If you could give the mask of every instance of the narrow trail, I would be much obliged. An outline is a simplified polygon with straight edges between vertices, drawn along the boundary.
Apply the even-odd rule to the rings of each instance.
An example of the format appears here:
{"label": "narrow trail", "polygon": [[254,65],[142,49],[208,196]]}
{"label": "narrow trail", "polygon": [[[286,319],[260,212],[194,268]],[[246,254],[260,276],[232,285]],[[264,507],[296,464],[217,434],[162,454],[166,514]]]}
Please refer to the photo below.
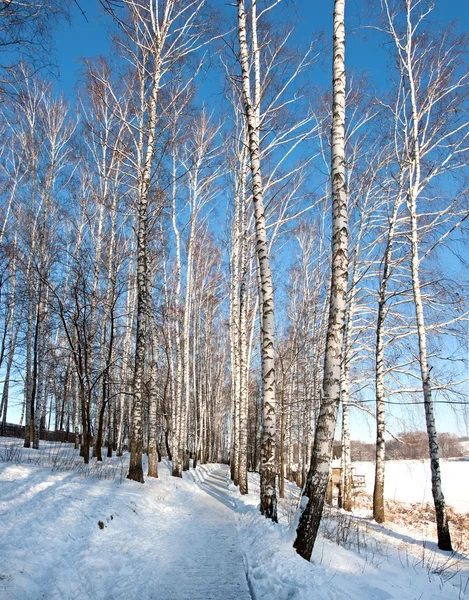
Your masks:
{"label": "narrow trail", "polygon": [[242,553],[235,521],[232,502],[228,493],[226,481],[227,472],[226,467],[221,467],[211,473],[206,480],[198,485],[200,492],[193,495],[193,502],[187,507],[190,512],[190,519],[186,520],[182,528],[167,531],[167,552],[168,570],[159,568],[161,583],[158,587],[162,599],[169,600],[252,600],[247,583]]}

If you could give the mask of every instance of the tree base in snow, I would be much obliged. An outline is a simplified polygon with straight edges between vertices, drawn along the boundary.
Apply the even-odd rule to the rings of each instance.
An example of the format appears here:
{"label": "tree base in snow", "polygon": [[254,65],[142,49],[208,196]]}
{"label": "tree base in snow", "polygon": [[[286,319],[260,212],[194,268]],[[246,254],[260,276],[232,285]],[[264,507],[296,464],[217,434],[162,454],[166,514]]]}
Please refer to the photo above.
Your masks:
{"label": "tree base in snow", "polygon": [[141,457],[140,456],[140,460],[137,460],[131,456],[131,460],[130,464],[129,471],[127,478],[128,479],[142,483],[144,483],[144,479],[143,472]]}

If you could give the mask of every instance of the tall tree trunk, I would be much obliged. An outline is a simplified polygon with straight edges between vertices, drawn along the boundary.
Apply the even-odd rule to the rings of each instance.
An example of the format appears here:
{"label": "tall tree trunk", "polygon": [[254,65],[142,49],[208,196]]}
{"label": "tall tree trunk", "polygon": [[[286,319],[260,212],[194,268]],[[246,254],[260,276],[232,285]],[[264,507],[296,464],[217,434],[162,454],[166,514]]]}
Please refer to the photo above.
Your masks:
{"label": "tall tree trunk", "polygon": [[129,388],[128,382],[129,376],[130,348],[133,330],[133,326],[136,303],[136,294],[131,284],[131,276],[132,260],[130,260],[127,278],[129,286],[129,290],[127,294],[126,305],[126,317],[125,332],[122,355],[122,365],[120,371],[120,378],[123,383],[124,393],[120,394],[119,403],[119,418],[117,430],[117,456],[122,456],[124,443],[125,421],[125,417],[127,409]]}
{"label": "tall tree trunk", "polygon": [[183,365],[184,397],[181,404],[180,417],[179,446],[179,456],[182,461],[182,466],[184,471],[189,469],[188,450],[188,424],[191,394],[190,355],[191,330],[192,316],[192,296],[193,274],[193,253],[196,230],[196,213],[192,213],[187,253],[187,266],[186,277],[183,328]]}
{"label": "tall tree trunk", "polygon": [[[417,227],[416,194],[411,191],[409,201],[409,207],[411,218],[412,281],[419,345],[419,359],[423,390],[426,424],[428,437],[431,468],[432,491],[435,507],[438,541],[438,548],[447,551],[452,551],[452,546],[444,496],[442,490],[439,451],[433,405],[430,372],[427,360],[427,342],[419,273],[418,234]],[[417,173],[416,181],[420,180]]]}
{"label": "tall tree trunk", "polygon": [[135,361],[133,387],[134,391],[134,398],[132,416],[132,425],[130,445],[130,463],[127,478],[143,483],[144,482],[142,461],[143,441],[142,421],[143,417],[143,396],[144,380],[143,382],[146,347],[146,339],[147,297],[147,194],[140,194],[138,221],[137,256],[137,304]]}
{"label": "tall tree trunk", "polygon": [[9,390],[11,371],[13,364],[18,335],[19,334],[24,308],[24,301],[21,305],[19,316],[18,323],[15,323],[16,275],[16,239],[15,241],[14,251],[13,274],[12,297],[9,316],[10,324],[9,349],[8,351],[4,379],[4,383],[2,393],[0,417],[2,425],[2,432],[7,422],[7,417],[9,394]]}
{"label": "tall tree trunk", "polygon": [[82,437],[81,441],[80,454],[84,459],[84,463],[87,464],[89,463],[89,448],[90,444],[89,427],[87,404],[85,385],[82,372],[79,375],[79,394],[81,410],[82,432]]}
{"label": "tall tree trunk", "polygon": [[[274,325],[274,297],[265,219],[261,171],[259,106],[260,94],[256,92],[253,105],[251,95],[249,52],[246,34],[246,16],[244,8],[244,0],[238,0],[238,35],[240,50],[243,95],[248,131],[249,147],[256,234],[256,249],[261,287],[261,343],[263,402],[263,420],[261,450],[260,506],[262,514],[277,522],[276,478],[277,469],[276,460],[276,423]],[[253,12],[252,27],[254,63],[255,90],[258,90],[259,70],[255,8],[255,1],[251,8]]]}
{"label": "tall tree trunk", "polygon": [[[173,181],[172,188],[172,223],[176,244],[176,278],[175,303],[175,313],[174,317],[175,325],[175,356],[176,368],[172,369],[173,373],[173,403],[171,415],[172,415],[172,475],[176,477],[182,477],[182,457],[179,452],[181,431],[180,422],[180,415],[182,407],[182,378],[183,374],[182,363],[181,333],[180,328],[181,292],[181,238],[176,218],[177,214],[176,204],[177,194],[176,152],[173,147],[172,160],[172,177]],[[164,289],[167,290],[167,284]]]}
{"label": "tall tree trunk", "polygon": [[26,355],[25,376],[24,395],[25,417],[25,436],[24,447],[29,448],[31,445],[32,436],[30,431],[31,413],[32,376],[32,350],[33,328],[34,308],[32,287],[32,283],[28,281],[28,291],[29,295],[28,302],[27,332],[26,337]]}
{"label": "tall tree trunk", "polygon": [[[40,320],[38,333],[39,337],[38,346],[38,354],[37,359],[38,363],[37,370],[37,394],[36,407],[34,423],[34,436],[33,447],[39,450],[40,436],[40,430],[45,424],[43,420],[47,403],[47,390],[45,390],[46,368],[45,360],[46,340],[46,336],[45,331],[47,323],[48,288],[47,287],[45,299],[40,298],[39,308],[40,312],[39,316]],[[41,290],[42,293],[42,285]]]}
{"label": "tall tree trunk", "polygon": [[352,354],[352,332],[353,324],[357,302],[356,301],[357,290],[359,279],[358,266],[358,262],[363,229],[361,225],[355,248],[351,272],[351,285],[349,286],[348,299],[346,313],[346,322],[344,335],[342,365],[341,366],[341,391],[342,413],[342,462],[341,489],[341,508],[347,511],[352,511],[352,476],[350,436],[349,415],[350,383],[350,365]]}
{"label": "tall tree trunk", "polygon": [[280,458],[279,481],[279,497],[284,499],[285,491],[285,416],[286,418],[285,402],[286,380],[287,380],[286,373],[282,366],[282,373],[281,394],[280,409],[281,413],[280,424],[280,429],[279,436],[280,434],[279,452]]}
{"label": "tall tree trunk", "polygon": [[452,545],[446,511],[445,501],[442,489],[438,445],[433,406],[430,372],[427,360],[427,342],[419,272],[419,249],[417,215],[417,199],[419,194],[421,181],[421,169],[419,120],[417,104],[417,95],[413,73],[412,59],[414,50],[412,43],[412,32],[409,15],[408,20],[406,55],[407,59],[406,70],[409,82],[412,113],[412,145],[409,194],[408,195],[408,205],[411,221],[411,270],[413,291],[419,347],[419,360],[423,390],[426,424],[428,436],[431,467],[432,491],[435,506],[438,540],[438,546],[441,550],[452,551]]}
{"label": "tall tree trunk", "polygon": [[[139,202],[138,206],[137,243],[137,314],[134,383],[134,397],[132,426],[130,448],[130,462],[128,478],[142,483],[144,482],[142,462],[142,438],[143,398],[144,384],[143,380],[147,337],[146,324],[148,305],[148,269],[147,246],[148,202],[151,180],[151,173],[155,149],[155,132],[157,120],[157,108],[158,96],[161,74],[161,56],[154,56],[154,71],[151,78],[151,93],[148,103],[148,122],[146,128],[146,147],[141,175],[139,174],[138,188]],[[140,144],[140,151],[143,155],[144,142],[141,137]],[[141,82],[142,90],[145,85],[143,78]]]}
{"label": "tall tree trunk", "polygon": [[[116,275],[115,255],[116,233],[117,194],[114,194],[111,209],[111,226],[109,246],[109,253],[106,268],[108,274],[106,284],[106,288],[100,340],[99,363],[98,369],[100,374],[103,374],[98,387],[98,401],[96,407],[95,429],[98,433],[96,437],[93,449],[93,454],[98,461],[102,461],[103,421],[104,412],[100,403],[106,403],[109,395],[109,370],[112,357],[108,355],[108,361],[105,367],[106,346],[113,345],[106,340],[108,320],[111,309],[111,305],[114,301]],[[106,200],[108,183],[106,178],[104,188],[103,199]],[[98,235],[101,236],[101,227],[99,227]],[[105,393],[102,388],[106,385],[107,390]],[[99,249],[102,243],[99,239]],[[108,414],[110,414],[110,408],[108,405]],[[113,330],[113,323],[110,328]],[[97,279],[98,273],[95,274]]]}
{"label": "tall tree trunk", "polygon": [[240,234],[240,205],[241,181],[239,183],[239,190],[235,198],[232,232],[233,241],[232,245],[230,266],[231,276],[230,303],[230,336],[231,358],[231,437],[230,459],[231,479],[236,487],[239,483],[239,446],[240,436],[239,429],[240,423],[239,406],[240,380],[240,367],[239,363],[240,359],[239,304],[239,271],[240,267],[239,263],[240,257],[239,252]]}
{"label": "tall tree trunk", "polygon": [[349,415],[349,397],[348,390],[343,389],[341,393],[342,409],[342,459],[341,506],[345,511],[352,511],[352,479],[351,456],[350,436]]}
{"label": "tall tree trunk", "polygon": [[329,317],[326,341],[323,386],[323,392],[316,430],[310,469],[305,494],[309,499],[300,520],[294,545],[298,553],[306,560],[310,559],[320,524],[328,482],[334,435],[340,398],[340,380],[346,310],[346,298],[348,274],[348,248],[347,195],[345,173],[345,107],[346,91],[345,54],[345,29],[344,22],[345,0],[335,0],[334,5],[333,79],[332,162],[331,176],[332,182],[332,266]]}
{"label": "tall tree trunk", "polygon": [[248,310],[247,283],[248,259],[247,205],[246,194],[247,163],[243,152],[241,203],[241,212],[240,229],[241,234],[240,257],[239,322],[239,406],[240,417],[239,422],[239,445],[238,478],[240,494],[248,494],[247,460],[248,444],[247,430],[248,424],[249,391],[248,386],[249,377],[247,328]]}
{"label": "tall tree trunk", "polygon": [[384,487],[385,481],[385,399],[384,376],[384,354],[385,350],[384,327],[386,314],[387,288],[391,273],[392,254],[397,217],[402,201],[402,194],[403,170],[401,170],[398,192],[389,224],[388,234],[383,263],[383,270],[378,297],[378,305],[376,331],[375,372],[376,390],[376,444],[375,477],[373,497],[373,517],[377,523],[383,523],[385,519]]}
{"label": "tall tree trunk", "polygon": [[36,410],[36,403],[38,387],[39,354],[40,350],[40,339],[41,303],[41,291],[39,288],[39,296],[36,307],[35,328],[34,332],[32,358],[31,387],[30,392],[30,396],[28,399],[29,407],[29,424],[26,420],[26,430],[29,430],[29,435],[26,433],[28,444],[25,443],[25,447],[30,447],[31,440],[33,443],[33,447],[38,449],[39,445],[39,440],[37,439],[35,444],[35,420],[37,419]]}
{"label": "tall tree trunk", "polygon": [[[148,309],[148,325],[151,336],[151,353],[150,378],[149,401],[149,431],[148,454],[148,477],[158,478],[158,457],[157,426],[157,392],[158,364],[157,360],[158,356],[158,346],[157,333],[152,304],[153,303],[149,302]],[[151,298],[151,286],[149,285],[148,297]]]}
{"label": "tall tree trunk", "polygon": [[75,437],[74,448],[76,451],[79,447],[79,432],[80,404],[79,400],[80,396],[79,391],[79,381],[77,376],[75,382],[74,407],[73,420]]}
{"label": "tall tree trunk", "polygon": [[[101,264],[101,258],[103,238],[102,232],[103,228],[104,214],[105,198],[101,198],[97,228],[96,243],[96,248],[94,260],[93,285],[91,292],[90,307],[89,340],[89,364],[93,370],[95,364],[95,342],[97,335],[97,324],[98,289]],[[96,397],[96,403],[94,425],[94,431],[95,435],[94,442],[92,449],[92,455],[102,462],[101,447],[97,445],[102,443],[102,432],[97,433],[104,413],[102,387],[102,381],[100,380]],[[103,354],[103,340],[101,339],[99,355]],[[98,358],[98,370],[102,367],[101,360]],[[103,321],[105,324],[105,317]]]}

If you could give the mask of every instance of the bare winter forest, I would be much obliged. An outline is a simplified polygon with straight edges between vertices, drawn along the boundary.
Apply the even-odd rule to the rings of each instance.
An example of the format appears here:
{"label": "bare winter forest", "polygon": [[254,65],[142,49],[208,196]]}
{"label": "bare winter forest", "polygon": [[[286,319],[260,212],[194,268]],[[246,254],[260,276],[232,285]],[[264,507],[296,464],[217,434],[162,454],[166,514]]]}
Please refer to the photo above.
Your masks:
{"label": "bare winter forest", "polygon": [[[305,599],[469,598],[468,225],[469,221],[469,12],[459,0],[328,0],[239,0],[227,4],[209,0],[8,0],[0,8],[0,598],[218,600]],[[66,40],[66,31],[81,33],[80,55]],[[64,59],[72,53],[76,68]]]}

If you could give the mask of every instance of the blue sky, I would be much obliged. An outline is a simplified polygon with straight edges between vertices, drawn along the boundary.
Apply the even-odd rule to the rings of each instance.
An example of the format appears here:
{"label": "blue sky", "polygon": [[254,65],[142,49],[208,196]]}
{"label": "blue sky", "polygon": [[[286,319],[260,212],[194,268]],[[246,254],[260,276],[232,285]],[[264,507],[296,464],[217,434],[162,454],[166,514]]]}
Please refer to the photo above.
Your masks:
{"label": "blue sky", "polygon": [[[105,54],[110,50],[107,35],[109,21],[97,0],[79,0],[79,4],[87,16],[87,22],[76,5],[72,5],[72,20],[71,25],[66,24],[62,25],[56,36],[56,41],[59,69],[57,85],[67,96],[71,96],[80,70],[80,58]],[[346,9],[347,27],[349,34],[347,41],[346,59],[348,67],[353,70],[368,72],[378,85],[386,83],[385,60],[385,52],[377,43],[373,33],[360,26],[369,22],[367,5],[377,4],[376,0],[348,0]],[[284,0],[290,14],[298,19],[297,33],[299,42],[305,42],[313,37],[315,31],[322,30],[330,41],[332,29],[332,0],[317,2],[313,0],[298,0],[295,4],[290,0]],[[465,0],[439,0],[433,14],[439,22],[456,21],[461,32],[469,32],[469,2]],[[236,9],[217,0],[213,0],[213,6],[222,6],[226,15],[232,14],[235,23]],[[328,73],[318,70],[318,80],[325,79]],[[326,60],[326,69],[331,60]]]}

